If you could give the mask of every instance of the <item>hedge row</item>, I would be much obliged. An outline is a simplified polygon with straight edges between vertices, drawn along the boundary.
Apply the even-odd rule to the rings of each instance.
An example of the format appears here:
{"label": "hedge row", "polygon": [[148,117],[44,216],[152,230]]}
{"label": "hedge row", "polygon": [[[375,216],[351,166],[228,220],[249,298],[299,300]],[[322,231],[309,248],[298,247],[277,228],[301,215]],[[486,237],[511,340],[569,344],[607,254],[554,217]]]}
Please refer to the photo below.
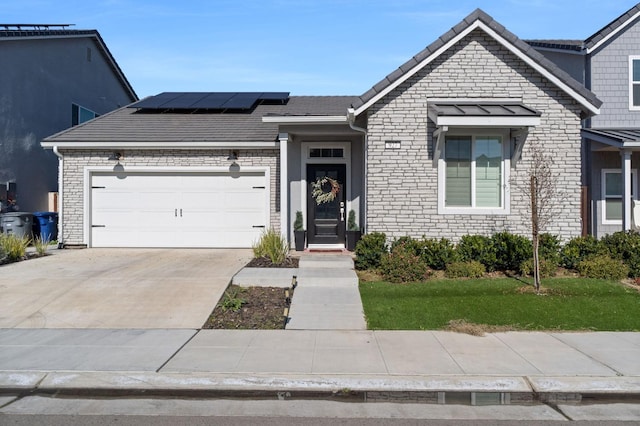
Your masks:
{"label": "hedge row", "polygon": [[[507,271],[531,276],[533,267],[533,249],[531,239],[506,232],[499,232],[490,237],[479,235],[464,235],[456,245],[444,238],[437,239],[401,237],[388,244],[385,233],[373,233],[363,236],[357,245],[355,265],[357,269],[377,269],[391,282],[419,281],[426,278],[435,270],[443,270],[448,277],[475,277],[491,271]],[[632,231],[615,233],[598,240],[591,236],[574,238],[562,246],[558,237],[544,233],[540,237],[539,253],[541,260],[541,273],[542,277],[553,275],[558,266],[577,271],[585,276],[601,278],[620,279],[625,277],[640,278],[640,234]]]}

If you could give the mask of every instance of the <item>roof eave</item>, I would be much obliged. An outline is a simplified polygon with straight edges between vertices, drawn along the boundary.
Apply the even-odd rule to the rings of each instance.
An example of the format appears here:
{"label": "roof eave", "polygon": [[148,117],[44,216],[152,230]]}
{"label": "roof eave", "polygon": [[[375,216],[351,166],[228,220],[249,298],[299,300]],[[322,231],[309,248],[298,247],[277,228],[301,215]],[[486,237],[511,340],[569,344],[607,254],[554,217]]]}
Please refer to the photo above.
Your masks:
{"label": "roof eave", "polygon": [[[602,102],[596,98],[595,104],[579,93],[546,68],[537,62],[527,53],[517,47],[506,38],[497,33],[493,28],[484,22],[478,17],[464,29],[456,28],[457,33],[433,52],[401,75],[395,80],[386,85],[378,84],[362,97],[367,97],[372,90],[375,93],[365,102],[355,108],[355,116],[359,115],[418,72],[441,55],[467,35],[476,29],[481,29],[518,57],[572,97],[577,101],[588,116],[599,114]],[[383,86],[380,90],[376,89],[377,86]],[[381,83],[389,79],[385,78]]]}
{"label": "roof eave", "polygon": [[[629,26],[635,20],[640,17],[640,10],[638,10],[621,24],[607,34],[602,38],[595,43],[591,44],[592,43],[587,42],[587,47],[586,51],[588,55],[589,54],[596,50],[606,43],[612,38]],[[608,25],[603,29],[599,31],[587,39],[588,40],[594,38],[604,31],[610,28],[610,26],[616,22],[620,17]],[[638,6],[638,4],[621,16],[622,17]]]}
{"label": "roof eave", "polygon": [[348,124],[348,118],[346,113],[345,115],[331,116],[262,116],[262,123],[288,124]]}
{"label": "roof eave", "polygon": [[96,141],[84,142],[65,140],[45,139],[41,144],[42,148],[52,149],[56,147],[60,149],[140,149],[144,150],[159,149],[265,149],[276,148],[280,145],[275,141],[226,141],[222,142],[216,141],[133,141]]}

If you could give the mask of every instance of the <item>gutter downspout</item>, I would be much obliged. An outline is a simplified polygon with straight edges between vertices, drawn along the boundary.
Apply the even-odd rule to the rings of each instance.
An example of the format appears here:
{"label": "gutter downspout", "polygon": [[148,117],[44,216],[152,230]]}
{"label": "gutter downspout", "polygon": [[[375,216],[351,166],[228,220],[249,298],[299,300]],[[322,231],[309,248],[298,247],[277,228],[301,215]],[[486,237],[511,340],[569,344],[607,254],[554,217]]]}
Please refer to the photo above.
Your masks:
{"label": "gutter downspout", "polygon": [[363,150],[363,188],[364,202],[362,206],[363,210],[361,229],[366,233],[367,229],[367,213],[368,195],[367,191],[368,185],[367,186],[368,179],[367,168],[368,162],[367,158],[368,152],[368,134],[366,129],[354,125],[355,119],[355,110],[352,108],[348,108],[347,115],[349,126],[352,130],[359,132],[363,134],[363,141],[364,145]]}
{"label": "gutter downspout", "polygon": [[64,159],[62,154],[58,151],[58,146],[53,146],[53,152],[58,158],[59,163],[58,180],[58,244],[58,248],[64,248],[63,233],[63,198],[64,200],[63,191],[63,173]]}

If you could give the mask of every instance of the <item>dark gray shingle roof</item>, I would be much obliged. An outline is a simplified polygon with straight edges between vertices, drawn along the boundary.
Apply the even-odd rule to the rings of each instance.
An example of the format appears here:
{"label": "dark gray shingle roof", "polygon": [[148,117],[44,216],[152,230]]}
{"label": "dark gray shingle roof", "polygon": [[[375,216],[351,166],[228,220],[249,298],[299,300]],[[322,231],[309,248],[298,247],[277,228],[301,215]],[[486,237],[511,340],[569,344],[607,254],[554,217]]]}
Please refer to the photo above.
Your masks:
{"label": "dark gray shingle roof", "polygon": [[365,104],[387,88],[426,58],[433,54],[440,48],[474,23],[479,20],[492,29],[518,49],[527,55],[534,61],[556,77],[595,106],[599,107],[602,103],[594,94],[556,65],[512,33],[486,13],[480,9],[476,9],[453,28],[402,65],[395,71],[387,76],[360,97],[352,106],[356,109]]}
{"label": "dark gray shingle roof", "polygon": [[575,51],[580,52],[584,49],[584,42],[581,40],[552,39],[551,39],[537,39],[533,40],[524,40],[525,42],[533,47],[537,47],[554,49]]}
{"label": "dark gray shingle roof", "polygon": [[252,112],[242,113],[151,113],[139,112],[134,108],[125,107],[44,139],[48,143],[71,142],[85,143],[98,142],[133,142],[269,142],[274,141],[278,134],[278,123],[263,123],[262,117],[266,115],[346,115],[347,109],[356,97],[349,96],[292,96],[286,105],[258,105]]}
{"label": "dark gray shingle roof", "polygon": [[586,48],[589,49],[595,46],[599,42],[628,21],[636,14],[640,12],[640,2],[611,22],[588,38],[584,42]]}

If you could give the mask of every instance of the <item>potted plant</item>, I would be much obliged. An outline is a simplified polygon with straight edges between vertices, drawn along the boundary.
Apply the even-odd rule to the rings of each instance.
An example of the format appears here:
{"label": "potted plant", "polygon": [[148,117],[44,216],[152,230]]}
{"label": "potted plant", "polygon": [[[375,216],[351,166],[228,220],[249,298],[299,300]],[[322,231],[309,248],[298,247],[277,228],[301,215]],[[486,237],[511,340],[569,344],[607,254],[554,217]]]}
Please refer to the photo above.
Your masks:
{"label": "potted plant", "polygon": [[347,224],[346,241],[346,248],[350,251],[354,251],[357,244],[361,237],[361,230],[357,224],[354,210],[350,210],[348,216]]}
{"label": "potted plant", "polygon": [[306,233],[304,229],[302,212],[297,210],[296,214],[296,218],[293,225],[294,229],[294,233],[295,249],[297,251],[303,251],[305,247],[305,235]]}

